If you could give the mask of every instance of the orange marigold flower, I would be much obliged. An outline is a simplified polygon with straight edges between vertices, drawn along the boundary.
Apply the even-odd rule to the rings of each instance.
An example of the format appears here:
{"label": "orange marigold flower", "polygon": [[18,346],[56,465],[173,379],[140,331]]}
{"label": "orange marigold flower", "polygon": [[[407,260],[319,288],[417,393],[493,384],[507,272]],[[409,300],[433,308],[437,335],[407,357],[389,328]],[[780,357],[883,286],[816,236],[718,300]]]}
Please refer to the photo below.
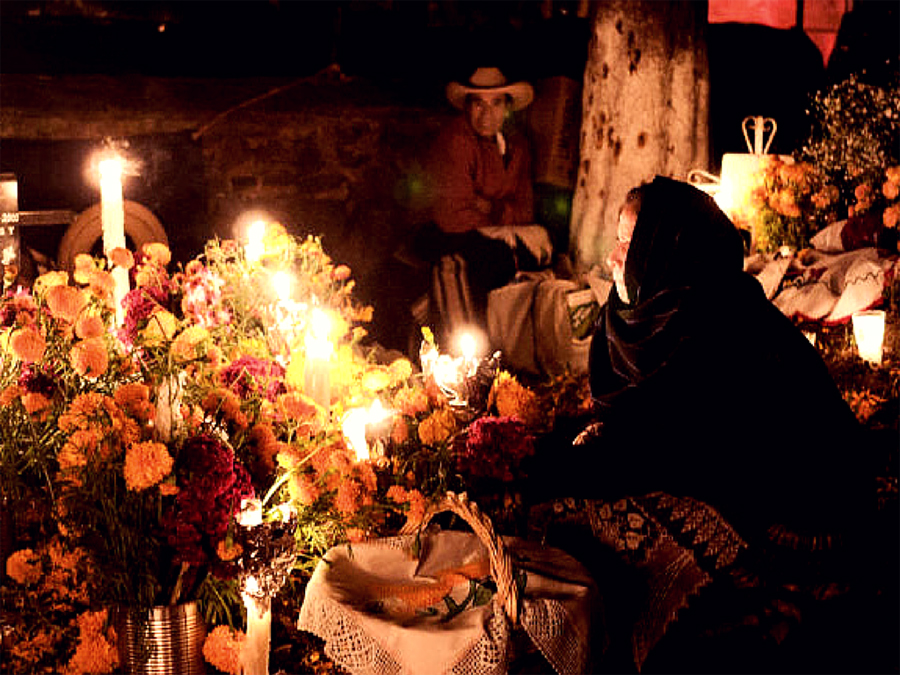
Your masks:
{"label": "orange marigold flower", "polygon": [[334,506],[343,515],[350,515],[356,512],[360,507],[363,495],[362,487],[358,482],[351,480],[341,480],[338,486],[337,493],[334,500]]}
{"label": "orange marigold flower", "polygon": [[335,267],[332,271],[332,278],[337,281],[343,281],[349,278],[351,274],[351,269],[346,265],[342,264]]}
{"label": "orange marigold flower", "polygon": [[415,417],[417,414],[425,412],[429,409],[429,399],[427,393],[422,388],[407,387],[403,387],[396,393],[392,406],[393,408],[410,417]]}
{"label": "orange marigold flower", "polygon": [[246,635],[241,630],[233,629],[226,625],[216,626],[207,636],[202,649],[205,660],[219,670],[229,675],[240,675],[242,670],[241,655],[242,646],[246,639]]}
{"label": "orange marigold flower", "polygon": [[79,633],[79,643],[75,652],[66,667],[63,675],[73,675],[83,673],[110,673],[119,665],[115,631],[110,628],[109,635],[104,634],[103,630],[108,621],[107,609],[94,612],[88,610],[78,617]]}
{"label": "orange marigold flower", "polygon": [[13,384],[6,387],[0,394],[0,408],[6,407],[22,395],[22,390],[17,384]]}
{"label": "orange marigold flower", "polygon": [[891,181],[886,181],[882,187],[882,193],[887,200],[892,200],[897,198],[900,193],[900,183],[895,182]]}
{"label": "orange marigold flower", "polygon": [[263,249],[261,258],[264,259],[278,258],[288,254],[293,241],[283,225],[277,222],[270,222],[266,224],[262,242]]}
{"label": "orange marigold flower", "polygon": [[900,204],[894,204],[884,210],[882,221],[885,227],[890,228],[896,228],[900,219]]}
{"label": "orange marigold flower", "polygon": [[126,248],[120,247],[116,247],[109,252],[109,259],[113,265],[129,270],[134,266],[134,255]]}
{"label": "orange marigold flower", "polygon": [[278,465],[288,470],[295,468],[299,464],[302,459],[302,455],[296,447],[285,444],[280,446],[276,458]]}
{"label": "orange marigold flower", "polygon": [[98,268],[95,260],[91,255],[84,253],[80,253],[75,256],[74,263],[74,271],[73,275],[76,283],[85,284],[89,282],[90,274]]}
{"label": "orange marigold flower", "polygon": [[208,355],[204,343],[208,341],[210,337],[208,330],[200,325],[193,325],[188,327],[179,334],[172,343],[170,351],[174,360],[178,363],[183,363],[200,358],[204,358]]}
{"label": "orange marigold flower", "polygon": [[78,341],[72,348],[70,354],[70,363],[74,371],[84,377],[95,378],[105,373],[108,367],[108,354],[105,342],[101,336]]}
{"label": "orange marigold flower", "polygon": [[394,421],[391,433],[391,441],[399,446],[405,443],[409,440],[410,434],[409,425],[403,417],[397,416]]}
{"label": "orange marigold flower", "polygon": [[48,308],[52,316],[57,319],[66,321],[73,324],[78,317],[87,305],[87,299],[79,289],[69,286],[58,285],[47,290],[46,299]]}
{"label": "orange marigold flower", "polygon": [[285,418],[292,421],[307,422],[317,422],[314,426],[318,429],[324,421],[320,419],[321,415],[321,411],[313,399],[299,392],[293,391],[278,396],[276,400],[276,412]]}
{"label": "orange marigold flower", "polygon": [[117,405],[127,414],[139,420],[146,421],[155,418],[155,409],[150,400],[150,389],[146,384],[139,382],[121,384],[114,393],[114,399]]}
{"label": "orange marigold flower", "polygon": [[52,403],[44,394],[37,392],[30,392],[22,394],[22,403],[27,413],[42,420],[46,418]]}
{"label": "orange marigold flower", "polygon": [[435,411],[428,417],[419,424],[418,431],[419,438],[422,443],[426,445],[436,445],[448,439],[457,429],[457,422],[453,411],[448,408],[444,408]]}
{"label": "orange marigold flower", "polygon": [[105,325],[103,321],[99,316],[93,315],[81,315],[75,323],[75,332],[76,336],[82,339],[87,339],[102,336],[105,331]]}
{"label": "orange marigold flower", "polygon": [[146,327],[140,332],[141,340],[145,346],[161,346],[163,342],[172,340],[177,330],[177,321],[176,317],[167,311],[161,309],[154,312],[149,318]]}
{"label": "orange marigold flower", "polygon": [[540,420],[540,412],[536,395],[531,391],[519,383],[517,379],[506,371],[502,371],[498,376],[493,385],[489,397],[489,405],[496,407],[499,416],[507,416],[516,417],[528,425],[538,424]]}
{"label": "orange marigold flower", "polygon": [[171,262],[171,252],[165,244],[157,242],[143,244],[142,250],[143,254],[155,265],[165,268]]}
{"label": "orange marigold flower", "polygon": [[161,495],[166,496],[173,496],[179,494],[180,488],[176,484],[164,481],[159,484],[159,491]]}
{"label": "orange marigold flower", "polygon": [[40,361],[44,354],[46,346],[46,341],[39,331],[33,326],[25,326],[14,331],[10,337],[9,342],[9,346],[14,356],[26,363],[30,363]]}
{"label": "orange marigold flower", "polygon": [[274,470],[275,466],[275,458],[279,452],[281,445],[277,439],[271,426],[264,424],[256,424],[251,429],[249,433],[249,440],[254,452],[254,456],[258,463],[261,470],[265,472],[270,472]]}
{"label": "orange marigold flower", "polygon": [[377,392],[391,385],[391,375],[386,367],[372,366],[363,374],[362,381],[362,387],[369,392]]}
{"label": "orange marigold flower", "polygon": [[68,273],[64,271],[51,271],[40,275],[35,281],[32,288],[34,295],[40,297],[44,295],[50,288],[60,285],[64,286],[68,285]]}
{"label": "orange marigold flower", "polygon": [[216,552],[219,558],[224,561],[231,561],[241,556],[243,552],[242,547],[238,543],[224,539],[219,541],[216,547]]}
{"label": "orange marigold flower", "polygon": [[872,194],[872,189],[870,185],[866,184],[861,184],[856,186],[854,190],[854,196],[858,202],[867,202],[871,200]]}
{"label": "orange marigold flower", "polygon": [[126,451],[124,473],[128,489],[138,491],[151,487],[157,484],[171,472],[174,462],[165,445],[157,442],[149,441],[148,442],[136,443],[131,444]]}
{"label": "orange marigold flower", "polygon": [[97,269],[91,272],[88,281],[91,292],[98,298],[102,300],[108,300],[112,299],[113,293],[115,286],[115,282],[112,276],[109,272]]}
{"label": "orange marigold flower", "polygon": [[426,507],[426,500],[423,494],[417,489],[411,489],[407,494],[408,503],[410,508],[407,517],[409,523],[420,523],[424,518]]}
{"label": "orange marigold flower", "polygon": [[73,469],[78,469],[87,465],[88,458],[94,455],[99,446],[100,438],[98,434],[92,430],[78,429],[70,434],[61,449],[58,458],[60,470],[64,472]]}
{"label": "orange marigold flower", "polygon": [[219,416],[223,419],[231,422],[242,429],[248,427],[248,419],[241,409],[240,404],[240,399],[231,389],[219,388],[209,392],[201,402],[201,408],[208,414]]}
{"label": "orange marigold flower", "polygon": [[394,484],[389,487],[386,493],[386,498],[399,504],[405,503],[407,499],[407,490],[402,485]]}
{"label": "orange marigold flower", "polygon": [[36,583],[40,578],[42,574],[40,564],[40,560],[31,548],[24,548],[13,553],[6,559],[6,574],[15,581],[22,585],[30,585]]}
{"label": "orange marigold flower", "polygon": [[368,532],[360,528],[348,528],[345,532],[348,541],[352,543],[359,543],[365,541],[368,537]]}
{"label": "orange marigold flower", "polygon": [[308,474],[302,473],[296,473],[289,478],[288,487],[291,498],[304,506],[310,506],[317,500],[321,493],[321,491]]}
{"label": "orange marigold flower", "polygon": [[[88,392],[74,396],[66,411],[58,418],[58,427],[67,434],[77,429],[86,429],[91,428],[93,419],[102,413],[105,407],[104,396],[96,392]],[[101,425],[98,430],[103,429]]]}
{"label": "orange marigold flower", "polygon": [[407,381],[411,376],[413,372],[413,364],[406,358],[398,358],[391,363],[389,367],[389,371],[393,386]]}

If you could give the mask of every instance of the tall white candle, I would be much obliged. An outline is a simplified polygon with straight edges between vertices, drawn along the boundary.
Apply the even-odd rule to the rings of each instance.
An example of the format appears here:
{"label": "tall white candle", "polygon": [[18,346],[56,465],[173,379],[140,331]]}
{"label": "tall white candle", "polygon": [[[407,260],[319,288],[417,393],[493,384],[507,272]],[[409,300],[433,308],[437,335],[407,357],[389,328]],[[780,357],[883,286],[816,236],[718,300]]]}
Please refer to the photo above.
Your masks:
{"label": "tall white candle", "polygon": [[[243,675],[268,675],[269,654],[271,639],[271,602],[268,597],[258,598],[248,593],[241,593],[247,613],[247,628],[246,637],[241,650],[241,662]],[[248,577],[247,582],[248,590],[256,581],[254,577]]]}
{"label": "tall white candle", "polygon": [[[126,248],[126,240],[124,222],[124,206],[122,180],[123,163],[119,157],[103,159],[99,164],[101,196],[101,216],[103,251],[107,257],[114,248]],[[121,303],[129,289],[128,270],[115,266],[111,271],[114,283],[114,301],[117,324],[121,326],[124,321],[124,310]]]}
{"label": "tall white candle", "polygon": [[307,395],[327,410],[330,406],[330,363],[333,351],[333,347],[328,338],[330,327],[330,320],[325,312],[317,308],[312,311],[310,328],[305,339],[306,352],[305,357],[304,388]]}

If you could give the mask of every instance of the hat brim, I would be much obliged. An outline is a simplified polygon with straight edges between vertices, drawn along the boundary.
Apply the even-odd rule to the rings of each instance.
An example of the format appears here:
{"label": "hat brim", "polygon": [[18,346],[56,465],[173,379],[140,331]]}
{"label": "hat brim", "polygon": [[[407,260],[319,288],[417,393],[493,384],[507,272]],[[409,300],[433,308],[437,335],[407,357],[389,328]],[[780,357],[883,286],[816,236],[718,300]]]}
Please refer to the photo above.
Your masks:
{"label": "hat brim", "polygon": [[455,82],[450,82],[446,88],[446,97],[455,108],[465,109],[466,98],[469,94],[500,93],[509,95],[512,101],[511,110],[515,112],[526,107],[532,102],[534,93],[531,85],[525,82],[519,82],[497,87],[476,87],[468,86]]}

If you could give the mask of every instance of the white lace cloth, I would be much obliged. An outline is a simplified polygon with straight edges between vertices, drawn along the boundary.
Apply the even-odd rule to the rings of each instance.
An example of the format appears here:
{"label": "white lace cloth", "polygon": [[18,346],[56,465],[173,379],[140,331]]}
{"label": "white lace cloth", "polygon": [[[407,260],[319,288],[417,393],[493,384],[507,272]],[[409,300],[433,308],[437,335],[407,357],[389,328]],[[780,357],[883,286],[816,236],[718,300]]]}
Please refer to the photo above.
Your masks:
{"label": "white lace cloth", "polygon": [[[513,630],[496,598],[480,607],[470,606],[447,621],[446,594],[458,603],[465,599],[471,587],[467,577],[478,579],[489,575],[487,553],[474,535],[460,532],[438,532],[424,536],[422,561],[412,558],[413,535],[334,547],[323,557],[308,585],[297,626],[324,639],[326,654],[347,672],[381,675],[437,673],[476,675],[508,672]],[[516,566],[527,574],[519,624],[559,675],[581,674],[588,668],[591,621],[597,600],[596,588],[583,566],[564,553],[515,538],[504,539]]]}

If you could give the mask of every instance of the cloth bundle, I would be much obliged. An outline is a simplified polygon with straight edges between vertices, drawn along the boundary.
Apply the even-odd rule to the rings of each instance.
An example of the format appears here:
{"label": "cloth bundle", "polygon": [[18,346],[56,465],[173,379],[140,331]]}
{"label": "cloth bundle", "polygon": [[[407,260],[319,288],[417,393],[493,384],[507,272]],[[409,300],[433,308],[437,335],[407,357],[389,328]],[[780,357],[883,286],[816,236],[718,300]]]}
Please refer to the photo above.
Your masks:
{"label": "cloth bundle", "polygon": [[[501,589],[494,593],[491,556],[475,534],[455,531],[426,532],[333,547],[322,559],[309,583],[300,613],[299,626],[325,640],[325,653],[348,672],[375,674],[402,673],[450,673],[465,675],[509,672],[514,653],[516,627],[506,612]],[[588,669],[591,622],[597,603],[596,587],[585,569],[566,553],[514,538],[503,538],[520,586],[524,583],[517,624],[558,674],[575,675]],[[422,557],[412,555],[419,548]]]}

